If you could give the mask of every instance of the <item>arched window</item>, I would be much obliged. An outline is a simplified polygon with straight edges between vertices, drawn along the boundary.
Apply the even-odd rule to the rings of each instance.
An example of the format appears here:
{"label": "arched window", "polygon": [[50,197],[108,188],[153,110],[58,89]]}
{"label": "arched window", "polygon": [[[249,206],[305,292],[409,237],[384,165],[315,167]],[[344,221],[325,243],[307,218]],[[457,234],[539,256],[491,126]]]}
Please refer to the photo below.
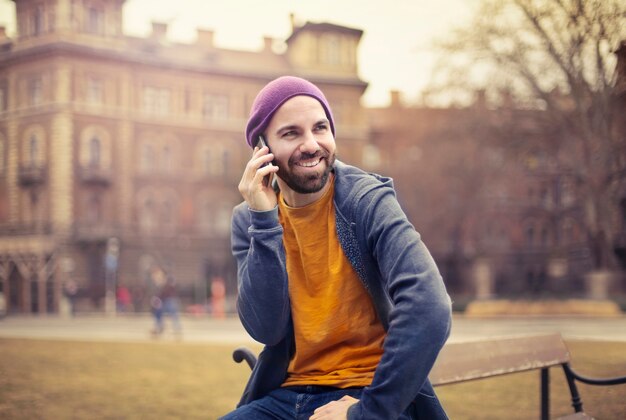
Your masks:
{"label": "arched window", "polygon": [[42,82],[41,78],[35,78],[29,81],[29,91],[30,105],[37,105],[41,104],[43,97],[43,91]]}
{"label": "arched window", "polygon": [[95,7],[89,7],[87,17],[85,24],[86,28],[86,31],[95,34],[104,34],[104,11]]}
{"label": "arched window", "polygon": [[168,147],[167,145],[163,147],[162,152],[162,166],[163,172],[167,173],[171,173],[173,170],[173,165],[172,152],[169,146]]}
{"label": "arched window", "polygon": [[154,149],[152,145],[146,143],[142,146],[140,167],[142,172],[147,173],[152,172],[154,168]]}
{"label": "arched window", "polygon": [[89,165],[93,167],[101,167],[101,143],[100,139],[96,136],[91,138],[89,145]]}
{"label": "arched window", "polygon": [[573,219],[568,218],[563,221],[561,228],[561,241],[563,245],[570,245],[574,243],[576,239],[575,236],[575,223]]}
{"label": "arched window", "polygon": [[549,245],[549,232],[547,228],[548,227],[543,226],[541,229],[541,233],[540,240],[541,246],[545,246],[544,247]]}
{"label": "arched window", "polygon": [[34,9],[32,16],[32,35],[35,36],[42,34],[44,31],[44,23],[43,8],[40,6]]}
{"label": "arched window", "polygon": [[533,246],[535,241],[535,229],[533,224],[529,222],[526,226],[525,232],[526,244],[528,246]]}
{"label": "arched window", "polygon": [[141,207],[140,216],[140,226],[142,231],[147,232],[151,232],[154,228],[156,223],[155,216],[155,207],[153,199],[149,197],[144,200]]}
{"label": "arched window", "polygon": [[29,140],[28,159],[27,164],[32,167],[37,166],[39,155],[39,147],[40,149],[39,141],[36,135],[32,134]]}
{"label": "arched window", "polygon": [[0,174],[3,174],[5,169],[5,141],[1,134],[0,136]]}

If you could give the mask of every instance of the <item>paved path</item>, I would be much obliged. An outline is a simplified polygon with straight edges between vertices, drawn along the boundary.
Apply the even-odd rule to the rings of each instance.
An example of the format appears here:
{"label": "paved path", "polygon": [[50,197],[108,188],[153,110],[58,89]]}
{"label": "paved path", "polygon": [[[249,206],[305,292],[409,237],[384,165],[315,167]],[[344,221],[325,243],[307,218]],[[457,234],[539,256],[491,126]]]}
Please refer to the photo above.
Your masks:
{"label": "paved path", "polygon": [[[142,342],[154,340],[149,333],[152,326],[152,320],[149,314],[139,315],[108,317],[97,315],[79,315],[73,318],[66,318],[54,316],[41,317],[21,316],[10,316],[0,320],[0,337],[103,341],[127,341]],[[512,317],[493,319],[472,319],[462,316],[455,316],[450,341],[465,341],[504,336],[559,332],[567,339],[609,340],[626,342],[626,316],[611,318],[565,317]],[[183,331],[182,341],[190,343],[221,343],[231,345],[244,345],[254,343],[236,318],[218,320],[205,317],[182,317]],[[159,339],[164,341],[176,339],[171,332],[170,324],[166,318],[166,333]]]}

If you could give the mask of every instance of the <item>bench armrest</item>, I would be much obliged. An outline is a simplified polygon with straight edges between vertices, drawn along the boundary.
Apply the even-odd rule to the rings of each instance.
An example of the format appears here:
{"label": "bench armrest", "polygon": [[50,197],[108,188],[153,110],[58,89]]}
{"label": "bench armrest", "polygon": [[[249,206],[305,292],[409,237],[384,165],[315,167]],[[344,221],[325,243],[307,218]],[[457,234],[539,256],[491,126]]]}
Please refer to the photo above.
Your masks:
{"label": "bench armrest", "polygon": [[592,378],[585,376],[581,375],[572,369],[568,363],[563,365],[563,369],[564,369],[567,375],[583,383],[593,385],[597,385],[604,386],[609,385],[626,384],[626,376],[607,378]]}
{"label": "bench armrest", "polygon": [[233,351],[233,359],[236,363],[240,363],[245,360],[249,367],[253,369],[257,362],[257,358],[253,352],[249,349],[245,347],[239,347]]}

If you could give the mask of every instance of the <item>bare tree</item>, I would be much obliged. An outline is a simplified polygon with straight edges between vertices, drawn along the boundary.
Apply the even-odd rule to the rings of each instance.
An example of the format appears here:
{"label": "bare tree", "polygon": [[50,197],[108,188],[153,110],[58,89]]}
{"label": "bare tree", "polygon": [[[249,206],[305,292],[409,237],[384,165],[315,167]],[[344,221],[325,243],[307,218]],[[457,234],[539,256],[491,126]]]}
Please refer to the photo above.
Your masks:
{"label": "bare tree", "polygon": [[[514,93],[520,107],[525,108],[524,119],[534,119],[534,133],[541,129],[540,141],[532,141],[534,135],[516,136],[521,131],[518,118],[509,118],[507,129],[512,134],[501,140],[509,150],[520,151],[525,148],[539,148],[556,162],[559,168],[573,175],[584,214],[584,226],[595,269],[613,269],[616,264],[612,242],[618,229],[619,199],[618,191],[626,179],[626,140],[620,120],[626,118],[623,99],[618,98],[616,87],[618,77],[616,51],[626,38],[626,0],[485,0],[481,5],[474,22],[468,27],[455,32],[444,44],[449,71],[440,73],[454,76],[454,87],[482,84],[469,69],[490,69],[488,81],[481,81],[490,90],[507,90]],[[461,72],[451,71],[461,67]]]}

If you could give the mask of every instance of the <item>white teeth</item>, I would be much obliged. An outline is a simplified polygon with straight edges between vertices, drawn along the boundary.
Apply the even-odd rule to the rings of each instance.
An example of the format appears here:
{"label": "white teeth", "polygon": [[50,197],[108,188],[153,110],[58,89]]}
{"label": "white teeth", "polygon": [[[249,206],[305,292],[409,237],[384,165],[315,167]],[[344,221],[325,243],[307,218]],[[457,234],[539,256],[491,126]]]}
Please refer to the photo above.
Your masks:
{"label": "white teeth", "polygon": [[309,167],[313,167],[317,165],[320,161],[322,159],[318,159],[318,160],[310,162],[298,162],[297,164],[298,166]]}

